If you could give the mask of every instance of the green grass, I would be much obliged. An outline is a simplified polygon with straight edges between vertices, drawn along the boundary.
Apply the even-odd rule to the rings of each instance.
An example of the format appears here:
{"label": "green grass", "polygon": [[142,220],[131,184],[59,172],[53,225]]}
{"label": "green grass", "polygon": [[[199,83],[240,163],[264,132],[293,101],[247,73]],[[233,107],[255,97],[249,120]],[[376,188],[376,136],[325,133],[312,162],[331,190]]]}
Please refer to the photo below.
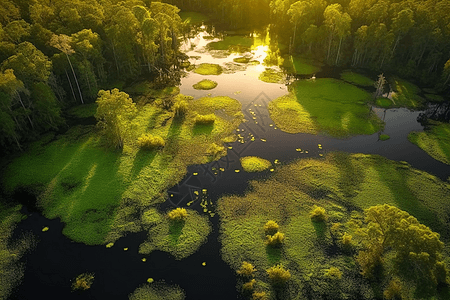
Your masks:
{"label": "green grass", "polygon": [[72,108],[68,110],[68,114],[76,118],[85,118],[94,116],[96,112],[97,108],[97,104],[95,103],[90,103],[88,104],[84,104],[73,107]]}
{"label": "green grass", "polygon": [[129,300],[181,300],[185,299],[185,294],[183,290],[179,286],[169,285],[164,282],[154,282],[150,284],[144,284],[137,288],[133,293],[129,295]]}
{"label": "green grass", "polygon": [[[65,224],[63,233],[73,240],[89,244],[100,244],[113,242],[127,232],[139,231],[141,225],[140,212],[143,207],[154,206],[166,200],[162,196],[166,190],[181,180],[185,174],[187,165],[207,163],[213,158],[206,154],[211,144],[222,145],[224,139],[228,138],[242,121],[241,104],[237,101],[228,97],[198,99],[197,101],[187,100],[189,107],[185,118],[181,120],[173,119],[174,112],[164,110],[154,104],[140,105],[138,114],[132,124],[132,129],[126,137],[124,147],[121,151],[105,148],[103,139],[89,126],[79,126],[72,128],[64,135],[53,141],[51,134],[31,146],[30,150],[13,160],[7,167],[2,175],[2,184],[6,193],[11,194],[17,189],[23,187],[28,189],[38,196],[44,215],[49,218],[60,217]],[[217,117],[210,131],[201,135],[195,134],[195,115],[200,114],[213,114],[219,109],[223,109],[225,115]],[[139,149],[138,138],[146,133],[163,137],[165,141],[165,147],[161,150],[144,151]]]}
{"label": "green grass", "polygon": [[254,42],[255,41],[251,38],[246,36],[234,35],[229,35],[231,36],[227,36],[221,41],[208,43],[207,48],[210,50],[227,50],[231,52],[243,53],[244,52],[249,51]]}
{"label": "green grass", "polygon": [[394,91],[392,95],[392,99],[395,107],[405,107],[411,109],[415,109],[419,110],[424,108],[425,100],[421,97],[417,95],[420,92],[420,88],[413,84],[405,80],[401,79],[397,77],[393,77],[390,81],[392,87]]}
{"label": "green grass", "polygon": [[181,259],[193,254],[206,241],[207,237],[211,231],[211,227],[209,223],[208,216],[202,215],[192,210],[188,210],[188,215],[186,221],[182,222],[175,222],[171,221],[165,216],[161,216],[158,222],[152,224],[152,225],[148,230],[148,240],[140,246],[139,253],[144,254],[148,254],[155,250],[165,251],[170,253],[177,259]]}
{"label": "green grass", "polygon": [[272,166],[271,162],[265,159],[259,158],[261,157],[251,156],[247,156],[245,157],[241,157],[240,160],[241,164],[243,168],[246,172],[260,172],[266,170]]}
{"label": "green grass", "polygon": [[382,134],[379,136],[379,140],[383,141],[387,141],[386,140],[390,139],[390,136],[386,134]]}
{"label": "green grass", "polygon": [[215,88],[216,86],[217,88],[218,83],[214,81],[206,79],[205,79],[193,85],[193,88],[199,90],[210,90]]}
{"label": "green grass", "polygon": [[425,98],[429,101],[432,102],[439,103],[444,101],[444,98],[442,96],[434,94],[425,94]]}
{"label": "green grass", "polygon": [[201,63],[194,71],[195,73],[203,75],[218,75],[222,74],[223,70],[221,66],[217,64]]}
{"label": "green grass", "polygon": [[[332,291],[346,294],[353,299],[373,299],[371,295],[375,292],[368,282],[361,277],[354,258],[341,252],[331,256],[325,251],[333,244],[329,228],[332,223],[340,222],[347,232],[346,222],[361,215],[361,210],[374,205],[388,203],[408,212],[439,233],[444,241],[449,241],[450,235],[446,219],[450,216],[450,200],[448,196],[450,185],[425,172],[413,169],[406,163],[391,161],[377,155],[351,154],[333,152],[327,154],[324,159],[302,159],[278,168],[269,180],[251,181],[248,191],[243,196],[225,195],[217,202],[221,225],[222,258],[235,270],[239,269],[243,261],[251,262],[257,270],[255,279],[267,282],[264,271],[275,264],[282,263],[291,273],[292,277],[288,283],[289,287],[283,299],[308,298],[305,293],[313,293],[313,299],[318,299]],[[268,251],[265,244],[264,224],[269,220],[274,220],[280,225],[279,231],[285,234],[285,242],[279,252]],[[327,225],[322,226],[310,221],[309,212],[315,204],[325,208],[329,217]],[[342,279],[331,284],[325,277],[326,270],[332,267],[338,268],[342,273]],[[336,296],[328,295],[335,300]],[[272,294],[278,291],[272,290]]]}
{"label": "green grass", "polygon": [[259,80],[269,83],[282,83],[285,77],[284,73],[282,72],[278,72],[272,69],[268,68],[266,68],[259,76]]}
{"label": "green grass", "polygon": [[311,75],[316,73],[320,71],[321,69],[321,64],[311,59],[304,57],[292,56],[284,60],[284,67],[290,72],[292,72],[301,75]]}
{"label": "green grass", "polygon": [[365,105],[370,99],[370,95],[366,92],[352,85],[336,79],[318,79],[314,80],[301,80],[294,83],[290,94],[274,100],[269,103],[269,111],[272,119],[281,130],[291,133],[306,133],[315,134],[322,133],[336,137],[347,137],[352,135],[365,134],[372,134],[383,128],[383,122]]}
{"label": "green grass", "polygon": [[195,12],[181,11],[179,14],[183,22],[189,19],[188,23],[189,22],[191,24],[201,24],[201,23],[209,21],[209,17],[201,13],[197,12]]}
{"label": "green grass", "polygon": [[349,70],[347,70],[341,73],[341,79],[350,83],[362,86],[372,86],[374,85],[374,81],[371,79],[363,75],[356,73],[353,72]]}
{"label": "green grass", "polygon": [[448,123],[434,122],[432,121],[430,129],[420,132],[411,132],[408,136],[408,140],[418,146],[426,152],[435,159],[440,161],[446,164],[450,164],[450,124]]}
{"label": "green grass", "polygon": [[377,97],[375,104],[376,106],[384,108],[388,108],[392,107],[393,103],[390,99],[382,97],[378,98]]}

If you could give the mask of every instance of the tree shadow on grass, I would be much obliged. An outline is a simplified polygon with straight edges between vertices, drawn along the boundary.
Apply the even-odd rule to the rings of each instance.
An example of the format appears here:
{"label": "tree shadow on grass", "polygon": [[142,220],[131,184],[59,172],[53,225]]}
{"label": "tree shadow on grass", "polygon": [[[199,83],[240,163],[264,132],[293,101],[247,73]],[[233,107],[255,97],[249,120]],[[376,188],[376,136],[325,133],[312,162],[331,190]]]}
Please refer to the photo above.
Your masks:
{"label": "tree shadow on grass", "polygon": [[176,153],[179,140],[180,132],[181,134],[181,129],[184,119],[180,117],[177,117],[172,120],[167,136],[167,140],[165,148],[166,152],[170,154],[174,154]]}
{"label": "tree shadow on grass", "polygon": [[360,190],[360,185],[364,182],[365,178],[365,174],[362,169],[357,167],[352,160],[351,156],[345,153],[337,152],[335,157],[333,161],[335,162],[340,174],[338,185],[343,194],[346,198],[353,197],[357,195],[357,190]]}
{"label": "tree shadow on grass", "polygon": [[180,235],[181,237],[182,231],[185,225],[185,221],[171,221],[169,227],[169,236],[170,244],[171,246],[175,246],[179,243],[178,242]]}
{"label": "tree shadow on grass", "polygon": [[155,157],[157,153],[157,149],[150,150],[140,149],[137,153],[133,162],[133,166],[131,172],[132,178],[134,179],[140,172],[144,167],[151,164]]}
{"label": "tree shadow on grass", "polygon": [[279,263],[281,259],[282,249],[281,247],[276,247],[268,245],[266,245],[266,252],[268,260],[271,265],[275,265]]}
{"label": "tree shadow on grass", "polygon": [[327,227],[325,222],[318,222],[312,221],[313,226],[315,230],[317,238],[322,241],[323,240],[324,240],[326,235],[326,231]]}
{"label": "tree shadow on grass", "polygon": [[214,126],[213,124],[207,124],[209,125],[203,124],[196,124],[193,129],[193,133],[195,136],[198,135],[207,135],[211,134],[212,130],[213,130]]}

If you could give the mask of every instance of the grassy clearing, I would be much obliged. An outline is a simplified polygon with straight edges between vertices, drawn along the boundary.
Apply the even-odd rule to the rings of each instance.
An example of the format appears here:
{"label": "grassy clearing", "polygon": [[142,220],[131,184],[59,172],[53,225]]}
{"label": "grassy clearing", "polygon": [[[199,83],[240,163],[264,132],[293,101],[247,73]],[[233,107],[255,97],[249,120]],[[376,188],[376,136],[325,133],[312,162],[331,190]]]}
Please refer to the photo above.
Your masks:
{"label": "grassy clearing", "polygon": [[210,90],[215,88],[216,86],[217,88],[218,83],[214,81],[206,79],[205,79],[193,85],[193,88],[199,90]]}
{"label": "grassy clearing", "polygon": [[[338,228],[350,220],[361,218],[361,210],[374,205],[387,203],[398,207],[416,217],[423,223],[441,234],[442,240],[449,241],[450,231],[446,220],[450,215],[450,200],[448,196],[450,185],[429,174],[412,168],[406,163],[391,161],[376,155],[336,153],[327,153],[325,159],[302,159],[278,168],[271,179],[251,182],[248,192],[243,196],[224,196],[218,202],[218,212],[220,216],[221,226],[222,258],[235,270],[239,270],[244,260],[250,263],[257,269],[255,273],[256,291],[267,291],[284,299],[321,299],[325,296],[331,299],[349,298],[354,299],[373,299],[375,294],[383,287],[374,285],[360,276],[357,264],[353,256],[346,253],[330,230],[332,224],[336,224],[333,228]],[[287,289],[273,289],[258,282],[269,283],[264,270],[281,263],[291,274]],[[264,225],[269,219],[278,223],[280,232],[285,234],[284,246],[278,248],[266,247]],[[312,221],[309,214],[315,205],[325,208],[328,219],[327,223]]]}
{"label": "grassy clearing", "polygon": [[260,172],[266,170],[272,166],[271,162],[265,159],[259,158],[261,157],[252,156],[249,156],[245,157],[241,157],[240,160],[241,164],[243,168],[246,172]]}
{"label": "grassy clearing", "polygon": [[150,228],[148,230],[148,240],[140,246],[139,253],[144,254],[148,254],[155,250],[165,251],[170,253],[177,259],[181,259],[193,254],[206,241],[207,237],[211,231],[211,227],[209,223],[208,216],[201,216],[195,211],[189,210],[185,221],[172,221],[166,216],[156,216],[154,211],[146,214],[152,217],[151,218]]}
{"label": "grassy clearing", "polygon": [[68,112],[69,115],[76,118],[85,118],[94,116],[96,112],[97,108],[97,104],[95,103],[91,103],[89,104],[85,104],[76,106],[71,108]]}
{"label": "grassy clearing", "polygon": [[269,83],[281,83],[284,81],[285,77],[284,73],[282,72],[278,72],[270,68],[266,68],[259,76],[259,80]]}
{"label": "grassy clearing", "polygon": [[284,96],[274,100],[269,103],[269,110],[272,119],[281,130],[291,133],[297,133],[301,132],[315,134],[322,133],[336,137],[347,137],[352,135],[365,134],[372,134],[383,128],[383,122],[372,112],[366,104],[370,99],[370,95],[366,92],[352,85],[339,80],[331,79],[319,79],[315,80],[300,80],[295,83],[289,95]]}
{"label": "grassy clearing", "polygon": [[350,83],[362,86],[373,86],[375,82],[371,79],[363,75],[353,72],[351,70],[347,70],[341,73],[341,79]]}
{"label": "grassy clearing", "polygon": [[425,100],[421,97],[417,95],[420,91],[420,88],[413,84],[405,80],[395,77],[390,80],[390,83],[394,91],[392,95],[392,99],[394,103],[394,107],[405,107],[411,109],[415,109],[419,110],[424,108]]}
{"label": "grassy clearing", "polygon": [[251,38],[246,36],[234,35],[229,35],[231,36],[227,36],[221,41],[208,43],[207,48],[210,50],[226,50],[231,52],[242,53],[250,50],[254,42],[255,41]]}
{"label": "grassy clearing", "polygon": [[424,131],[420,132],[411,132],[408,136],[408,140],[418,146],[426,152],[435,159],[440,161],[446,164],[450,164],[450,124],[446,123],[438,122],[432,122],[429,130]]}
{"label": "grassy clearing", "polygon": [[[89,126],[78,126],[70,129],[67,133],[53,141],[51,135],[35,143],[31,149],[11,162],[2,175],[2,182],[5,192],[11,193],[20,188],[27,188],[37,195],[45,216],[49,218],[59,217],[66,224],[62,232],[75,241],[91,244],[100,244],[113,242],[129,231],[136,232],[141,230],[141,211],[146,207],[153,206],[165,201],[164,197],[166,190],[181,180],[185,174],[187,165],[207,163],[213,159],[217,159],[217,155],[209,155],[208,150],[211,144],[222,145],[224,139],[229,137],[242,121],[241,104],[236,100],[226,97],[206,98],[193,101],[186,97],[188,104],[188,111],[184,118],[174,118],[175,111],[166,110],[155,104],[147,104],[139,107],[138,114],[131,124],[131,130],[125,140],[124,148],[120,151],[105,148],[101,136]],[[163,137],[166,146],[161,150],[144,150],[139,148],[138,138],[146,134]],[[208,127],[208,131],[199,133],[195,124],[196,114],[213,114],[219,109],[224,111],[220,116],[216,116],[214,124]]]}
{"label": "grassy clearing", "polygon": [[129,295],[129,300],[181,300],[185,299],[185,294],[183,290],[179,286],[169,285],[163,282],[155,282],[150,284],[145,284],[136,289],[133,293]]}
{"label": "grassy clearing", "polygon": [[187,20],[188,20],[189,24],[201,24],[204,22],[205,22],[209,21],[209,17],[201,13],[197,12],[195,12],[181,11],[179,14],[183,22]]}
{"label": "grassy clearing", "polygon": [[311,75],[320,71],[321,69],[321,64],[311,59],[304,57],[291,56],[290,58],[284,60],[284,65],[283,65],[288,71],[289,72],[295,73],[301,75]]}
{"label": "grassy clearing", "polygon": [[223,70],[221,66],[217,64],[201,63],[194,71],[195,73],[203,75],[218,75],[222,74]]}
{"label": "grassy clearing", "polygon": [[375,104],[376,106],[384,108],[388,108],[392,107],[393,103],[390,99],[382,97],[376,99]]}

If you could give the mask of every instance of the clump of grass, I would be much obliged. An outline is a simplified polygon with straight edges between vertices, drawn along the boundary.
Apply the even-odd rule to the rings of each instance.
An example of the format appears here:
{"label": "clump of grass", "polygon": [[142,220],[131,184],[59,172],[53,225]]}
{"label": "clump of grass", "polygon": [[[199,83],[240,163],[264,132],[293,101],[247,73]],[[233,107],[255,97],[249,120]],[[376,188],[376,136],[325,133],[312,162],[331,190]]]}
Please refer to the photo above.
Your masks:
{"label": "clump of grass", "polygon": [[170,220],[179,222],[184,221],[187,219],[188,215],[188,213],[186,209],[184,208],[177,208],[172,210],[167,214],[167,215]]}
{"label": "clump of grass", "polygon": [[90,288],[93,283],[94,279],[94,274],[92,273],[82,273],[75,278],[73,283],[72,284],[72,290],[86,290]]}
{"label": "clump of grass", "polygon": [[283,82],[285,77],[283,72],[278,72],[270,68],[266,68],[259,76],[259,80],[269,83],[281,83]]}
{"label": "clump of grass", "polygon": [[431,121],[428,129],[421,132],[416,132],[414,131],[408,134],[408,140],[419,147],[432,157],[446,164],[450,164],[450,124],[446,123]]}
{"label": "clump of grass", "polygon": [[373,80],[363,75],[353,72],[351,70],[347,70],[341,73],[341,79],[351,83],[354,84],[362,86],[373,86],[374,82]]}
{"label": "clump of grass", "polygon": [[214,114],[201,115],[197,114],[195,118],[195,124],[202,125],[211,125],[215,123],[216,118]]}
{"label": "clump of grass", "polygon": [[279,226],[275,221],[271,220],[269,220],[264,226],[264,230],[267,236],[268,235],[273,235],[278,232]]}
{"label": "clump of grass", "polygon": [[283,243],[285,239],[285,235],[284,234],[280,232],[277,232],[273,235],[267,235],[266,238],[266,243],[268,246],[275,247],[280,247]]}
{"label": "clump of grass", "polygon": [[154,282],[150,284],[145,284],[137,288],[133,293],[129,295],[129,300],[144,300],[153,299],[157,300],[161,299],[168,300],[185,300],[185,292],[179,286],[175,285],[169,285],[163,282]]}
{"label": "clump of grass", "polygon": [[271,162],[265,159],[260,158],[255,156],[247,156],[245,157],[241,157],[240,160],[241,164],[243,168],[246,172],[260,172],[266,170],[272,166]]}
{"label": "clump of grass", "polygon": [[163,138],[159,136],[157,136],[150,134],[145,134],[139,137],[137,142],[139,147],[146,150],[151,150],[155,149],[162,148],[165,146],[165,142]]}
{"label": "clump of grass", "polygon": [[210,90],[215,88],[216,86],[217,88],[218,83],[214,81],[207,79],[205,79],[193,85],[193,88],[199,90]]}
{"label": "clump of grass", "polygon": [[352,235],[351,235],[346,232],[342,235],[341,243],[344,250],[349,251],[351,250],[353,246],[352,239]]}
{"label": "clump of grass", "polygon": [[254,288],[255,283],[256,285],[256,280],[254,279],[249,280],[251,281],[244,283],[242,286],[242,290],[243,288],[244,292],[248,292],[253,290]]}
{"label": "clump of grass", "polygon": [[180,118],[184,117],[187,114],[188,110],[188,102],[184,100],[182,100],[175,102],[175,104],[173,105],[173,109],[175,113],[175,117]]}
{"label": "clump of grass", "polygon": [[237,274],[247,277],[253,277],[255,272],[257,271],[255,267],[250,263],[245,261],[243,261],[243,262],[240,269],[238,271],[237,269]]}
{"label": "clump of grass", "polygon": [[203,63],[202,63],[193,71],[196,73],[202,75],[218,75],[222,74],[223,70],[221,66],[217,64]]}
{"label": "clump of grass", "polygon": [[315,222],[326,222],[328,218],[325,208],[318,206],[314,205],[313,209],[311,210],[309,215],[310,215],[311,220]]}
{"label": "clump of grass", "polygon": [[267,269],[266,271],[272,284],[272,285],[277,286],[284,285],[291,277],[290,271],[284,268],[282,264],[280,264]]}
{"label": "clump of grass", "polygon": [[382,134],[379,136],[379,140],[383,141],[387,141],[386,140],[390,139],[390,136],[386,134]]}
{"label": "clump of grass", "polygon": [[388,108],[392,107],[393,103],[390,99],[382,97],[381,98],[377,98],[375,102],[376,106],[384,108]]}

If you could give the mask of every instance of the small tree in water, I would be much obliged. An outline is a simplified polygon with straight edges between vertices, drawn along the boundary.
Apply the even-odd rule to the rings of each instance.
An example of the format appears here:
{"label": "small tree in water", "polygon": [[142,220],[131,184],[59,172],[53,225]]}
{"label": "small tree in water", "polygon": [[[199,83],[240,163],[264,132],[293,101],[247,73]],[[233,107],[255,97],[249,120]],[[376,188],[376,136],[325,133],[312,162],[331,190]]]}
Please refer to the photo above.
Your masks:
{"label": "small tree in water", "polygon": [[386,84],[386,80],[383,74],[379,74],[381,75],[378,75],[378,79],[375,83],[376,90],[375,94],[375,98],[382,96],[384,89],[384,85]]}

